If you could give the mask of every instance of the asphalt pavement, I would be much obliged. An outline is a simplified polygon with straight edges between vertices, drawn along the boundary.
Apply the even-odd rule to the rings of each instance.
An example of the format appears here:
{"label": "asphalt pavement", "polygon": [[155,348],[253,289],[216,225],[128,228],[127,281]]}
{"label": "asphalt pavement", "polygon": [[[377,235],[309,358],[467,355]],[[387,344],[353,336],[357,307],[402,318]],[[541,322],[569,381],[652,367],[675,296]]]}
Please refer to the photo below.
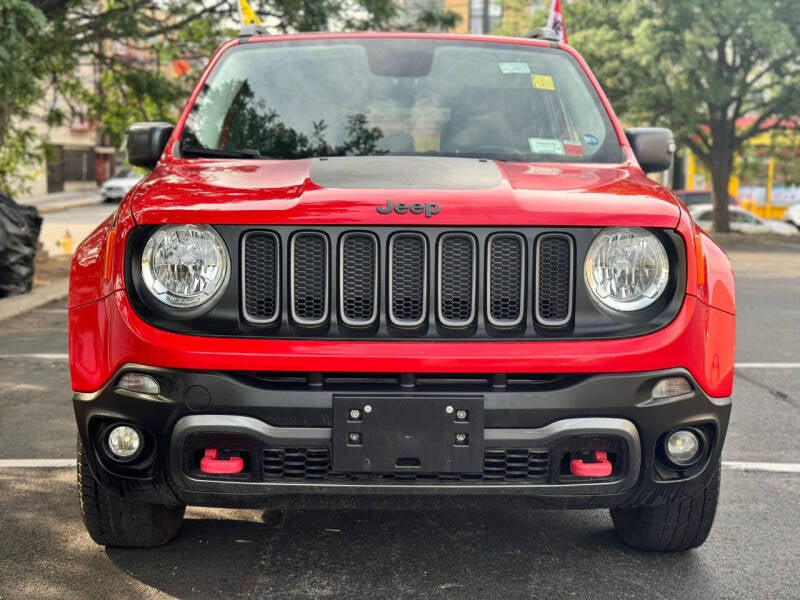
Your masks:
{"label": "asphalt pavement", "polygon": [[273,599],[360,598],[800,598],[800,338],[800,244],[785,240],[730,236],[722,239],[736,266],[738,306],[737,365],[732,421],[724,453],[722,493],[716,524],[704,547],[681,554],[644,553],[629,549],[615,537],[607,511],[562,511],[507,508],[490,510],[348,511],[262,511],[189,508],[182,532],[167,547],[151,550],[104,549],[93,544],[82,527],[76,493],[74,467],[10,468],[6,459],[42,459],[53,465],[75,457],[75,434],[66,359],[66,302],[57,301],[11,321],[0,322],[0,598],[266,598]]}

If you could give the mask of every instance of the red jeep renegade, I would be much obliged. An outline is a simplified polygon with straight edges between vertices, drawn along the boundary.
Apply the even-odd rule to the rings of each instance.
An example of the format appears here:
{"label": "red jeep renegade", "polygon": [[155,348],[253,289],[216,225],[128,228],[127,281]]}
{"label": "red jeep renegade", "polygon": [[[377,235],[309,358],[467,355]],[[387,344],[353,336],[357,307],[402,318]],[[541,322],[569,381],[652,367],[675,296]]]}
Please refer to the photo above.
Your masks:
{"label": "red jeep renegade", "polygon": [[69,304],[71,376],[79,435],[78,476],[84,523],[95,542],[120,547],[164,544],[178,532],[186,506],[389,505],[438,501],[574,508],[609,508],[622,540],[641,549],[682,550],[701,545],[711,528],[718,497],[721,450],[729,419],[734,360],[734,286],[730,262],[669,192],[644,175],[669,168],[675,146],[669,130],[622,129],[597,82],[574,49],[545,37],[525,39],[409,34],[329,34],[270,36],[253,29],[217,50],[174,128],[168,123],[137,123],[127,132],[130,161],[153,172],[127,194],[117,211],[80,245],[73,260]]}

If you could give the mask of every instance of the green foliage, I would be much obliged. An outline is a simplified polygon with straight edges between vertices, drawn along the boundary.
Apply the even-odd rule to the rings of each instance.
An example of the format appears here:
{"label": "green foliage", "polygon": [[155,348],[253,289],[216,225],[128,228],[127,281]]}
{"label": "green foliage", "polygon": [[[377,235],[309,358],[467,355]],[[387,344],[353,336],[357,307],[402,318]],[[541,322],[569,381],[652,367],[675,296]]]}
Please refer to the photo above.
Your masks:
{"label": "green foliage", "polygon": [[[19,0],[0,0],[0,185],[15,193],[23,192],[27,168],[43,160],[46,145],[29,124],[37,120],[45,126],[67,124],[79,115],[101,125],[97,142],[103,145],[120,146],[127,124],[139,120],[174,120],[202,68],[217,45],[237,34],[240,19],[239,0],[41,0],[34,2]],[[399,4],[392,0],[253,0],[250,4],[268,27],[279,32],[338,30],[390,29],[399,15]],[[454,15],[430,9],[412,29],[449,28],[458,21]],[[173,60],[186,60],[193,66],[190,73],[177,77],[172,71]],[[79,78],[78,65],[94,65],[94,81]],[[358,129],[360,143],[369,143],[369,132]]]}
{"label": "green foliage", "polygon": [[463,20],[461,15],[451,10],[441,10],[435,7],[427,7],[420,11],[416,18],[416,22],[411,25],[410,29],[418,31],[441,31],[446,32],[452,30]]}
{"label": "green foliage", "polygon": [[503,17],[493,30],[493,34],[498,35],[516,37],[521,37],[537,27],[542,27],[546,25],[548,16],[548,10],[541,9],[532,14],[530,12],[531,1],[527,0],[502,0],[501,4],[503,13]]}
{"label": "green foliage", "polygon": [[[659,124],[673,129],[679,142],[689,147],[711,171],[715,192],[715,229],[727,231],[727,183],[733,167],[733,157],[745,141],[766,130],[780,127],[790,120],[797,122],[800,111],[800,4],[797,0],[679,0],[660,2],[648,0],[608,0],[591,2],[580,0],[565,6],[565,18],[571,42],[580,51],[594,69],[615,107],[629,124]],[[750,117],[750,122],[742,127],[740,118]]]}
{"label": "green foliage", "polygon": [[12,192],[25,188],[27,168],[41,158],[41,146],[35,143],[34,129],[24,122],[32,115],[32,107],[43,95],[38,79],[32,76],[37,67],[36,56],[40,50],[37,32],[45,26],[46,21],[42,12],[30,3],[18,0],[0,0],[0,190]]}

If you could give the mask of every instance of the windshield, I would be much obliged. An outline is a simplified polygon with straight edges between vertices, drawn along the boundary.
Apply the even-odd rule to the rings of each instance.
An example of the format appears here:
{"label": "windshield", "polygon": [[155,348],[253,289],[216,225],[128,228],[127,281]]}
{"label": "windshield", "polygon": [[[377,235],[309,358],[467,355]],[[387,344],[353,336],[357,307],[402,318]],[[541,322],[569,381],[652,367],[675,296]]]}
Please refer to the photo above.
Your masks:
{"label": "windshield", "polygon": [[582,69],[567,52],[513,44],[462,42],[444,40],[351,38],[338,40],[256,43],[232,48],[216,66],[193,107],[181,136],[181,155],[286,159],[329,156],[402,155],[458,156],[523,161],[572,162],[621,162],[622,152],[608,116]]}

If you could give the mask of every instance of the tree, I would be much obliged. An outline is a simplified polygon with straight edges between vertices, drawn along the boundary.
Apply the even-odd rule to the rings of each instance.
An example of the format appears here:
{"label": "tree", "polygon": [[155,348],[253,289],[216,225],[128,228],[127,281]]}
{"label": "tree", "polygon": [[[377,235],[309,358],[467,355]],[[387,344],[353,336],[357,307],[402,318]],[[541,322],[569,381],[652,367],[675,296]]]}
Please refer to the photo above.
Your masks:
{"label": "tree", "polygon": [[40,154],[33,128],[24,121],[31,116],[31,107],[42,98],[42,91],[31,74],[37,68],[36,57],[41,48],[37,33],[45,24],[45,18],[42,12],[30,3],[19,0],[0,0],[0,190],[19,188],[24,180],[26,167],[34,163]]}
{"label": "tree", "polygon": [[[239,21],[239,0],[38,0],[0,0],[0,187],[12,192],[24,191],[25,167],[44,158],[47,139],[38,139],[34,129],[27,124],[32,119],[43,119],[50,124],[63,123],[79,115],[101,125],[98,142],[118,146],[128,124],[136,120],[172,120],[197,76],[173,77],[168,72],[173,59],[195,61],[198,68],[222,41],[235,35]],[[279,32],[381,29],[391,29],[400,12],[396,0],[262,0],[250,2],[267,27]],[[424,11],[416,28],[446,28],[455,24],[454,15],[432,9]],[[75,73],[78,64],[93,64],[96,72],[93,85],[88,86]]]}
{"label": "tree", "polygon": [[[800,4],[797,0],[678,0],[663,2],[644,0],[606,0],[601,2],[579,1],[566,5],[565,21],[570,28],[570,40],[593,67],[616,108],[627,121],[662,124],[673,129],[679,142],[689,147],[710,171],[714,193],[714,229],[728,232],[728,183],[733,167],[734,156],[748,139],[768,130],[791,127],[800,114]],[[743,117],[748,117],[746,125],[742,125]]]}

